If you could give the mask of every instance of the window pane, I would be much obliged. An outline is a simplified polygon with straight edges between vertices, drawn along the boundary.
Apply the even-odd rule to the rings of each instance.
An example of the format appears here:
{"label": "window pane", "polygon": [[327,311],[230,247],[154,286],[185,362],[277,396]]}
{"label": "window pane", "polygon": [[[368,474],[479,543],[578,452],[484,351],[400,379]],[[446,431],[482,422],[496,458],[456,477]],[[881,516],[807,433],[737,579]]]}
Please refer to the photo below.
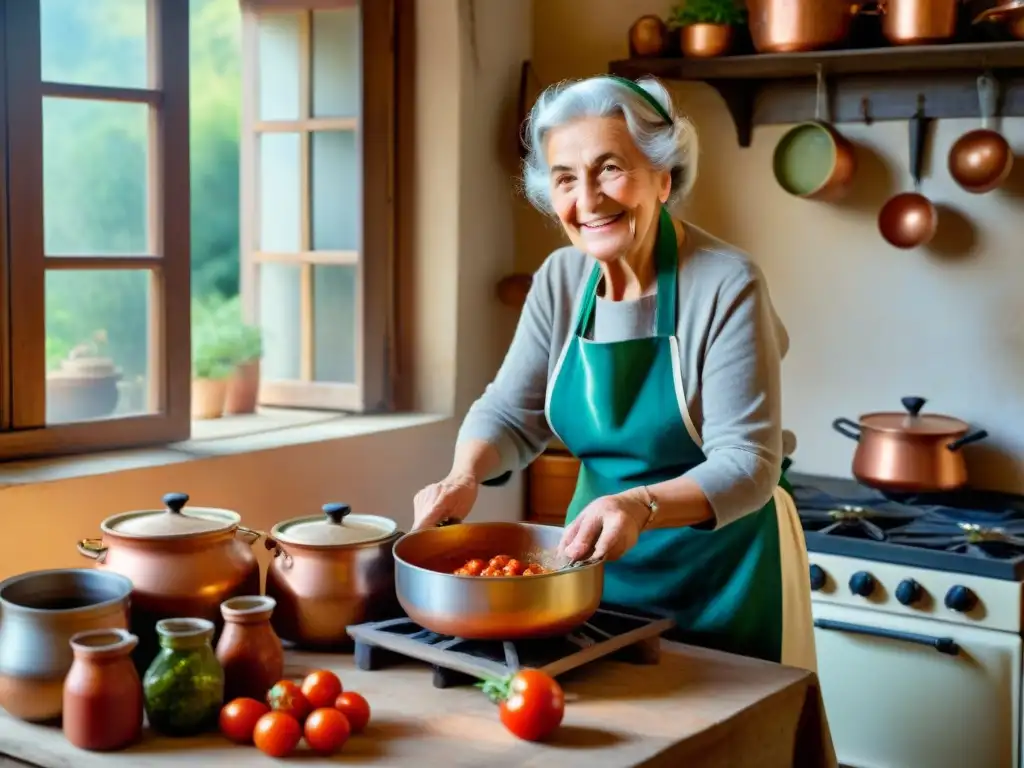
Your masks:
{"label": "window pane", "polygon": [[145,254],[148,250],[148,177],[148,105],[53,98],[43,98],[43,133],[44,207],[45,249],[48,255]]}
{"label": "window pane", "polygon": [[145,88],[148,84],[147,61],[147,0],[40,0],[41,54],[41,76],[44,81],[90,85]]}
{"label": "window pane", "polygon": [[258,53],[259,63],[259,119],[264,120],[299,120],[300,94],[300,14],[268,13],[259,17]]}
{"label": "window pane", "polygon": [[359,7],[352,7],[339,10],[313,12],[312,28],[312,112],[314,117],[357,117],[359,113],[361,86],[360,25]]}
{"label": "window pane", "polygon": [[360,160],[355,133],[347,131],[335,132],[312,133],[310,153],[312,249],[317,250],[359,250],[361,206],[361,185]]}
{"label": "window pane", "polygon": [[46,399],[48,424],[76,422],[147,412],[150,272],[124,270],[46,272],[45,297],[47,378]]}
{"label": "window pane", "polygon": [[313,311],[314,333],[314,380],[324,382],[355,383],[355,375],[356,345],[356,305],[357,267],[350,265],[314,265],[314,292]]}
{"label": "window pane", "polygon": [[301,373],[301,266],[290,264],[264,263],[259,266],[259,303],[260,321],[263,337],[263,357],[261,363],[261,375],[268,380],[300,380]]}
{"label": "window pane", "polygon": [[260,189],[260,250],[267,252],[294,253],[301,250],[301,169],[300,138],[298,134],[263,134],[260,138],[259,185]]}

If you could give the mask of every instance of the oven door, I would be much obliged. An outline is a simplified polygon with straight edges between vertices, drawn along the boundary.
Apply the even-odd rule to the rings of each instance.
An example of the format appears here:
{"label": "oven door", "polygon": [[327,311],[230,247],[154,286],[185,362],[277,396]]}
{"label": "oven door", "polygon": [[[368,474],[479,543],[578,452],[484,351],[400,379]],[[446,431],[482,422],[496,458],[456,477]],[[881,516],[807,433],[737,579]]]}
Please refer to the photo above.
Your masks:
{"label": "oven door", "polygon": [[839,762],[852,768],[1018,768],[1022,641],[1018,634],[816,602],[813,606],[818,669],[823,698]]}

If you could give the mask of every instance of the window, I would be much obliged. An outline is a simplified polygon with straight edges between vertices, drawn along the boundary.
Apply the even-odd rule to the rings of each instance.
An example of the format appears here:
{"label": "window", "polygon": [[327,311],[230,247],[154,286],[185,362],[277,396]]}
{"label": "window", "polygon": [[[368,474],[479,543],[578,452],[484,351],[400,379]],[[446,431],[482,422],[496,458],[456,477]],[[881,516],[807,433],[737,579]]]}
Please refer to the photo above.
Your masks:
{"label": "window", "polygon": [[392,182],[394,163],[394,66],[393,3],[379,0],[308,0],[304,3],[243,1],[243,40],[242,193],[242,299],[264,333],[260,403],[269,405],[365,411],[380,410],[389,399],[386,384],[389,349],[391,264],[393,247]]}
{"label": "window", "polygon": [[[0,87],[6,184],[0,190],[2,260],[0,269],[0,459],[181,439],[189,433],[189,163],[188,56],[188,2],[167,0],[2,0],[3,28]],[[102,18],[103,24],[82,28],[83,13]]]}
{"label": "window", "polygon": [[[396,3],[408,23],[404,0],[0,0],[0,460],[171,442],[190,437],[192,369],[190,315],[212,295],[241,300],[248,319],[263,330],[261,404],[367,412],[391,405],[389,375],[394,373],[394,192],[396,115]],[[190,9],[193,15],[193,59],[198,51],[206,71],[233,51],[228,30],[241,39],[241,113],[238,130],[230,117],[234,73],[214,81],[195,70],[190,148]]]}

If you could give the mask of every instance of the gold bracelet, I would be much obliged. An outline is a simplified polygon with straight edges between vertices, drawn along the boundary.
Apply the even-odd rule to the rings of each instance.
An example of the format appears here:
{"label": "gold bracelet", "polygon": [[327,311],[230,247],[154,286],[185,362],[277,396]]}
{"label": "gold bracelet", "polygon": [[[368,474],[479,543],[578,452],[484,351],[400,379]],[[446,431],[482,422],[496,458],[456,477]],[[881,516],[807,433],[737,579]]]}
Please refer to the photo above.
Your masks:
{"label": "gold bracelet", "polygon": [[649,513],[644,525],[641,527],[641,531],[648,529],[656,517],[659,510],[659,506],[657,501],[647,486],[643,486],[644,493],[646,494],[647,498],[645,505],[648,509]]}

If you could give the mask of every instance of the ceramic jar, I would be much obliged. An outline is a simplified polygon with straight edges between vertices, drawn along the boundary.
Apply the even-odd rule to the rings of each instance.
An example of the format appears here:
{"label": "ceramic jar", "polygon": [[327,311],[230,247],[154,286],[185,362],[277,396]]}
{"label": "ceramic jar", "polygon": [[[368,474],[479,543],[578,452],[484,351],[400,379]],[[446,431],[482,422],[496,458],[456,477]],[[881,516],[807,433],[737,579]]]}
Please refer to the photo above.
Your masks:
{"label": "ceramic jar", "polygon": [[64,682],[62,724],[64,735],[71,744],[84,750],[103,751],[123,749],[140,739],[143,722],[143,698],[141,682],[130,655],[139,639],[124,629],[99,629],[75,634],[69,642],[75,659]]}
{"label": "ceramic jar", "polygon": [[215,629],[213,623],[205,619],[186,618],[161,620],[156,626],[161,650],[146,671],[143,680],[145,709],[151,728],[168,736],[190,736],[202,733],[216,727],[224,697],[224,674],[211,645]]}
{"label": "ceramic jar", "polygon": [[276,603],[273,598],[262,596],[246,596],[229,599],[220,606],[225,624],[216,648],[216,655],[224,671],[225,683],[225,702],[240,697],[248,697],[263,701],[268,691],[283,675],[284,661],[282,644],[271,625],[271,619]]}
{"label": "ceramic jar", "polygon": [[128,629],[129,606],[132,583],[124,576],[87,569],[64,569],[31,572],[9,578],[0,584],[0,704],[11,716],[30,721],[47,721],[61,716],[64,680],[73,662],[70,638],[80,632],[95,629]]}
{"label": "ceramic jar", "polygon": [[349,505],[334,503],[323,505],[323,515],[296,518],[276,524],[267,538],[266,546],[274,551],[274,559],[268,569],[265,592],[278,602],[272,621],[276,632],[283,639],[308,648],[344,648],[352,645],[345,629],[350,625],[385,618],[397,611],[394,582],[395,573],[393,547],[401,535],[395,522],[385,517],[353,513]]}
{"label": "ceramic jar", "polygon": [[95,560],[99,569],[122,574],[133,581],[131,630],[141,639],[134,655],[138,669],[145,669],[158,651],[154,630],[157,622],[165,618],[196,617],[212,621],[218,632],[221,624],[220,603],[232,596],[260,593],[259,567],[251,546],[261,535],[240,525],[240,515],[230,510],[186,506],[189,496],[173,492],[164,496],[165,509],[135,511],[109,517],[101,523],[102,539],[86,539],[78,543],[80,553]]}

